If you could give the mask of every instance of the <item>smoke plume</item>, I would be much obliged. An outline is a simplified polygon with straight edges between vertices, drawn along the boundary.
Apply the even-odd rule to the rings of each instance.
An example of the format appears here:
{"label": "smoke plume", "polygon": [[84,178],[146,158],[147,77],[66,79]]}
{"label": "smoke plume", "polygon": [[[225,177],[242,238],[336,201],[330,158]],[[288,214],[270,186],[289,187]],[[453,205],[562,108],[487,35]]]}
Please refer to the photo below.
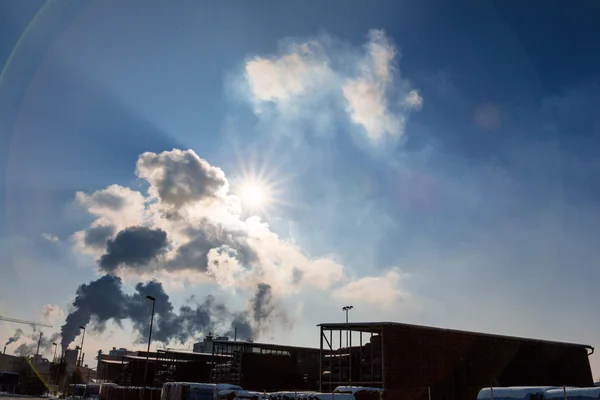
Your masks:
{"label": "smoke plume", "polygon": [[239,337],[253,337],[259,334],[265,329],[266,321],[273,321],[277,318],[284,322],[288,321],[285,312],[274,303],[269,285],[259,284],[254,295],[249,301],[245,310],[233,312],[210,295],[199,301],[191,299],[189,303],[175,310],[161,283],[154,280],[144,283],[138,283],[133,294],[123,292],[121,278],[113,275],[106,275],[94,281],[79,286],[73,304],[73,309],[66,318],[65,324],[61,327],[62,341],[62,348],[66,349],[80,333],[80,327],[92,323],[95,332],[102,332],[109,320],[119,323],[124,320],[130,320],[140,343],[145,341],[149,330],[151,310],[152,305],[147,296],[155,297],[155,315],[152,337],[155,341],[166,343],[173,341],[184,343],[188,340],[209,331],[221,330],[231,335],[236,329]]}
{"label": "smoke plume", "polygon": [[23,334],[23,333],[22,329],[16,329],[15,333],[11,336],[5,344],[5,346],[7,346],[13,343],[16,343],[20,339]]}
{"label": "smoke plume", "polygon": [[54,333],[49,336],[43,335],[42,333],[41,342],[39,334],[33,334],[28,337],[28,342],[20,344],[15,350],[15,354],[19,356],[30,356],[35,354],[39,342],[39,353],[42,354],[52,349],[53,343],[59,339],[60,335],[59,333]]}

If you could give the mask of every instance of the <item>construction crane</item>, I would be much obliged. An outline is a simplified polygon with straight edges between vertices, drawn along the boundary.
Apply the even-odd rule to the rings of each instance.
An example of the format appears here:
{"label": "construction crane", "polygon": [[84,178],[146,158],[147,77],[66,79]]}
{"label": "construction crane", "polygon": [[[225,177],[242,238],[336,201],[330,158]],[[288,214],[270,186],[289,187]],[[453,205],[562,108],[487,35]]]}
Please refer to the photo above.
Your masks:
{"label": "construction crane", "polygon": [[47,324],[36,322],[18,319],[6,317],[0,315],[0,321],[4,321],[9,322],[24,324],[35,326],[40,326],[45,327],[52,328],[52,326]]}

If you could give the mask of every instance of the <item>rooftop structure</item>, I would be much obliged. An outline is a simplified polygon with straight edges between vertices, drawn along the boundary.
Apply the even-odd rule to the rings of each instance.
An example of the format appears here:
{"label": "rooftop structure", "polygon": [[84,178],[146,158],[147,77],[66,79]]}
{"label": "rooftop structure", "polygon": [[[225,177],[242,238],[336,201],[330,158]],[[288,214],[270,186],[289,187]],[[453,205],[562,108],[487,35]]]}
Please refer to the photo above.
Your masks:
{"label": "rooftop structure", "polygon": [[321,357],[319,386],[321,391],[330,391],[339,385],[366,386],[385,388],[389,398],[427,399],[431,392],[431,398],[474,399],[481,388],[489,386],[591,386],[593,382],[588,357],[594,351],[590,345],[523,338],[391,322],[363,322],[359,323],[329,323],[319,325]]}

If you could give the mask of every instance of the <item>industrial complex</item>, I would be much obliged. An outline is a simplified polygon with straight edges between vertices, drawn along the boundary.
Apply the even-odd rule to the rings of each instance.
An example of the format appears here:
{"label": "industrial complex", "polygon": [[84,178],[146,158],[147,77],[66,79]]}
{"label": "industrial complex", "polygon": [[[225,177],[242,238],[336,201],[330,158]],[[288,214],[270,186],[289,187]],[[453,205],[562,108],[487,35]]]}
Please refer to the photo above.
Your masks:
{"label": "industrial complex", "polygon": [[308,391],[331,392],[339,385],[375,387],[385,389],[389,399],[468,399],[475,399],[480,389],[490,386],[593,386],[593,380],[588,355],[593,352],[592,346],[461,331],[389,322],[369,323],[336,323],[319,325],[320,348],[310,348],[231,340],[230,338],[209,336],[194,345],[194,351],[164,350],[149,353],[141,351],[131,352],[124,349],[114,349],[107,354],[98,353],[97,382],[114,382],[124,385],[143,385],[158,386],[170,381],[185,381],[235,384],[249,390],[262,391]]}
{"label": "industrial complex", "polygon": [[[384,389],[387,399],[397,400],[440,399],[475,399],[482,388],[508,386],[547,386],[551,387],[574,386],[581,387],[594,386],[588,357],[594,350],[591,346],[445,329],[391,322],[323,323],[316,328],[321,347],[310,348],[243,341],[209,335],[190,350],[161,349],[151,352],[112,348],[109,352],[98,352],[96,366],[83,366],[77,350],[68,350],[59,360],[63,368],[53,372],[48,360],[37,360],[40,366],[46,364],[48,380],[66,385],[89,382],[127,386],[161,387],[168,382],[199,382],[236,385],[247,390],[259,392],[311,392],[332,393],[338,386],[356,386]],[[12,370],[9,361],[16,362],[17,357],[5,355],[0,356],[0,371]],[[78,375],[78,381],[68,378],[69,374]]]}

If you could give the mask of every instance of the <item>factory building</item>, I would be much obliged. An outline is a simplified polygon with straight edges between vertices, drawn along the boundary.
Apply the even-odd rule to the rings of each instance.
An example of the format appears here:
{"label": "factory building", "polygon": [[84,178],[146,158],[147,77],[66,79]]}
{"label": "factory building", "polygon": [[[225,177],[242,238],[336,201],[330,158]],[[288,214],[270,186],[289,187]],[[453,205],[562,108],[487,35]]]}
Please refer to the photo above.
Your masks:
{"label": "factory building", "polygon": [[231,341],[224,338],[213,340],[212,347],[213,364],[211,374],[211,383],[228,383],[242,386],[245,390],[262,391],[317,391],[319,383],[319,365],[320,349],[312,348],[239,341]]}
{"label": "factory building", "polygon": [[593,381],[588,356],[594,351],[591,346],[461,331],[397,323],[334,323],[319,325],[321,357],[319,391],[330,391],[339,385],[371,386],[385,388],[388,400],[439,400],[443,399],[470,400],[475,399],[480,388],[490,386],[593,386]]}
{"label": "factory building", "polygon": [[[116,355],[98,353],[97,376],[97,381],[101,383],[112,382],[127,386],[137,386],[142,385],[159,386],[168,381],[210,382],[210,377],[212,354],[191,352],[183,350],[160,349],[155,352],[137,351],[124,351]],[[149,364],[146,372],[146,362]]]}
{"label": "factory building", "polygon": [[235,384],[252,391],[312,391],[331,392],[335,387],[348,385],[386,388],[386,400],[463,400],[475,399],[480,388],[491,386],[593,386],[593,381],[588,356],[594,350],[590,346],[444,329],[422,326],[388,322],[384,323],[336,323],[319,325],[320,349],[232,340],[225,337],[208,337],[193,346],[195,351],[166,349],[148,353],[123,351],[107,355],[99,354],[97,371],[99,382],[110,381],[125,385],[143,385],[147,354],[148,358],[147,384],[157,386],[170,381],[205,382]]}

